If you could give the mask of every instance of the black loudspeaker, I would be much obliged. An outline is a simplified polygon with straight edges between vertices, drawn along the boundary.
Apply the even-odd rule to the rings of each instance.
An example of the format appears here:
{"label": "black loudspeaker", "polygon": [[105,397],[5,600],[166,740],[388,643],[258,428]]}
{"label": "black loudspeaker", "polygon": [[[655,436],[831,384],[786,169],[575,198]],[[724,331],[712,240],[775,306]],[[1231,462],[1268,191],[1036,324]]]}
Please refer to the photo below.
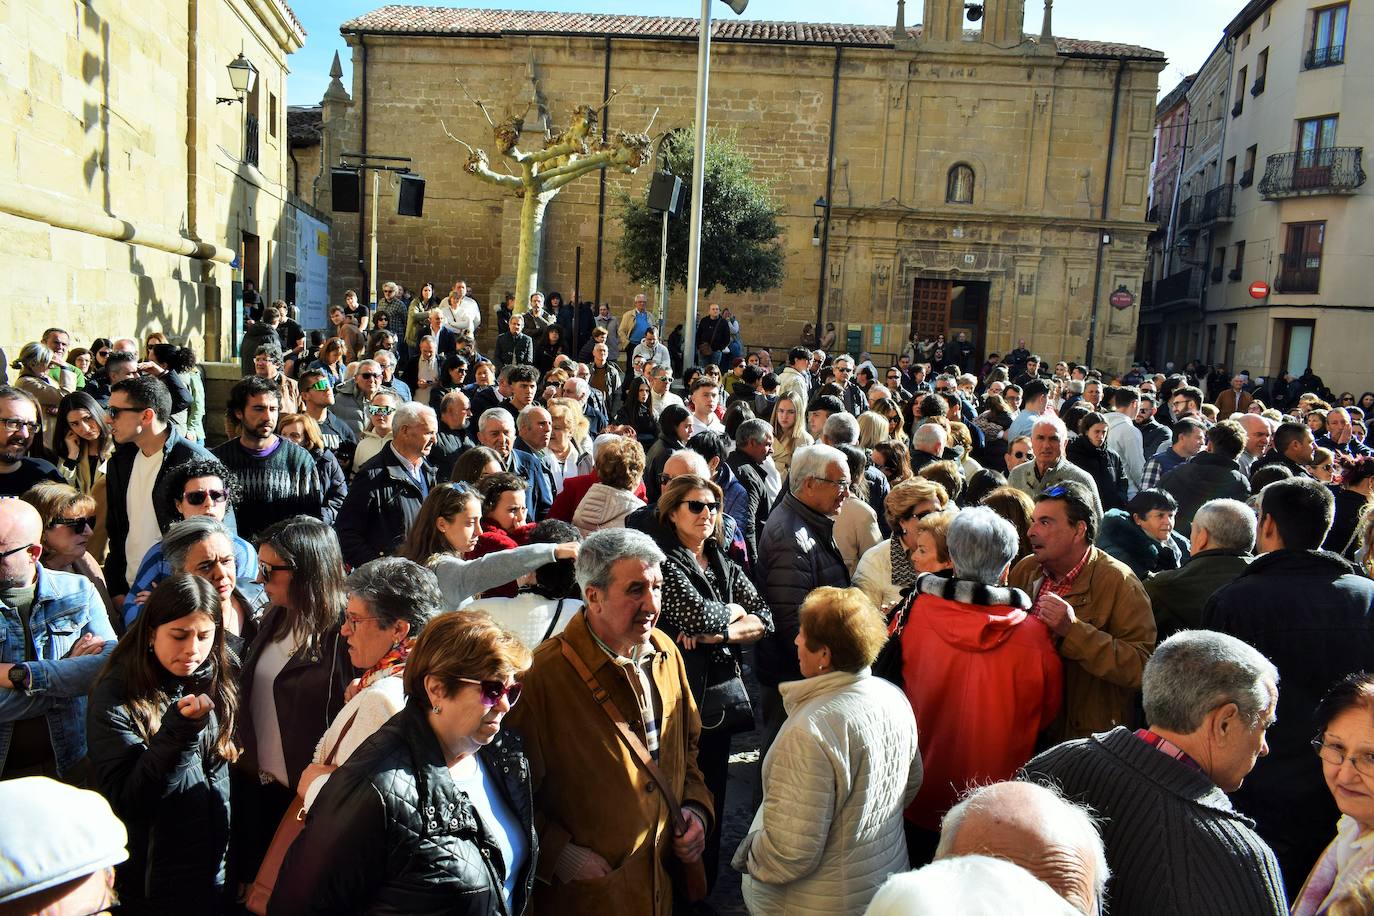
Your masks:
{"label": "black loudspeaker", "polygon": [[399,216],[418,217],[422,216],[425,186],[425,180],[417,175],[407,174],[400,174],[399,194],[397,211]]}
{"label": "black loudspeaker", "polygon": [[361,184],[359,172],[351,169],[337,169],[331,169],[331,190],[332,208],[334,212],[351,213],[359,213]]}
{"label": "black loudspeaker", "polygon": [[656,172],[653,176],[649,191],[648,206],[652,209],[659,212],[666,212],[672,216],[677,216],[679,212],[682,183],[680,179],[674,175],[664,172]]}

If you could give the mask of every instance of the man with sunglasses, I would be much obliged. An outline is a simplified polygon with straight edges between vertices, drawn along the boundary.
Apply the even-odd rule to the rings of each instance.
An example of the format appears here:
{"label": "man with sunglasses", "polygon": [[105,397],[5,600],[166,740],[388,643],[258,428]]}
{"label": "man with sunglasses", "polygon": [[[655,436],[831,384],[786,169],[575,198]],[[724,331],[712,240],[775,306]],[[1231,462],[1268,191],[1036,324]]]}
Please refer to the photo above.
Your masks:
{"label": "man with sunglasses", "polygon": [[360,439],[369,427],[365,407],[381,386],[382,374],[381,366],[374,360],[368,359],[358,363],[353,377],[339,385],[335,390],[333,402],[328,409],[351,428]]}
{"label": "man with sunglasses", "polygon": [[164,484],[168,469],[193,459],[213,457],[203,446],[185,438],[177,427],[170,423],[171,397],[166,386],[156,378],[134,375],[113,385],[107,414],[116,448],[107,465],[107,507],[106,524],[108,551],[104,569],[107,587],[116,604],[121,604],[144,556],[173,520]]}
{"label": "man with sunglasses", "polygon": [[[640,531],[618,528],[594,532],[580,546],[575,572],[587,607],[558,636],[542,643],[524,679],[524,695],[506,720],[523,738],[532,778],[540,848],[533,911],[585,916],[613,913],[664,916],[687,909],[675,907],[675,890],[668,865],[673,858],[694,863],[700,860],[712,820],[713,800],[696,761],[700,724],[680,652],[666,635],[655,629],[661,609],[664,553]],[[641,744],[682,806],[685,829],[681,828],[631,744]],[[617,712],[634,739],[626,740],[611,719]],[[604,692],[609,703],[593,694],[593,686]],[[592,880],[615,874],[611,883]]]}
{"label": "man with sunglasses", "polygon": [[343,456],[339,453],[344,445],[356,446],[358,437],[356,432],[330,409],[336,402],[336,392],[324,369],[314,368],[303,372],[299,380],[302,412],[312,417],[319,427],[325,448],[333,452],[343,463]]}
{"label": "man with sunglasses", "polygon": [[0,624],[6,637],[0,645],[0,780],[33,775],[80,780],[77,768],[86,754],[84,697],[115,645],[115,637],[102,601],[91,582],[83,576],[40,568],[42,520],[36,509],[19,499],[0,499]]}
{"label": "man with sunglasses", "polygon": [[32,397],[22,390],[4,385],[0,390],[0,496],[20,496],[35,484],[45,480],[57,483],[66,483],[54,465],[42,459],[30,457],[28,453],[37,436],[39,428],[39,407]]}

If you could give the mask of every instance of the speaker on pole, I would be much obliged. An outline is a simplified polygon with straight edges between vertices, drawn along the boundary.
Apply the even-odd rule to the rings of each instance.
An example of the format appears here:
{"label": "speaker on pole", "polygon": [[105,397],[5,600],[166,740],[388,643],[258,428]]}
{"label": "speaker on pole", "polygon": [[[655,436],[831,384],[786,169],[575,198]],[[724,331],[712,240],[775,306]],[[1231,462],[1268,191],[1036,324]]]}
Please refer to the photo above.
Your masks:
{"label": "speaker on pole", "polygon": [[418,175],[410,174],[400,174],[400,179],[398,205],[397,211],[399,216],[418,217],[422,216],[425,186],[425,180]]}
{"label": "speaker on pole", "polygon": [[332,208],[334,212],[347,213],[359,213],[360,199],[360,172],[354,169],[334,168],[331,172],[331,192]]}
{"label": "speaker on pole", "polygon": [[680,206],[682,182],[677,176],[664,172],[655,172],[649,189],[648,206],[652,209],[659,212],[666,212],[673,217],[678,215]]}

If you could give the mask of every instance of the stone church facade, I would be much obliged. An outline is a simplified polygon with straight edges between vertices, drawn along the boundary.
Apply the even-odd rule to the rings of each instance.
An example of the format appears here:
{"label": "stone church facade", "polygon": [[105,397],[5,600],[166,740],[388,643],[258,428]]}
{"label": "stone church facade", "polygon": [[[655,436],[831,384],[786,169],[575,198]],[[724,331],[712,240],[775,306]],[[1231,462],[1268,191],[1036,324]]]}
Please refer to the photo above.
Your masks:
{"label": "stone church facade", "polygon": [[[982,20],[967,24],[962,0],[925,0],[923,27],[888,27],[718,20],[712,36],[709,127],[730,132],[775,190],[785,231],[786,281],[771,293],[709,296],[739,313],[749,344],[787,346],[818,313],[855,352],[894,353],[911,333],[968,331],[982,352],[1004,352],[1021,339],[1043,353],[1082,359],[1091,345],[1097,365],[1123,368],[1132,357],[1138,305],[1109,306],[1114,290],[1138,294],[1146,258],[1146,216],[1157,78],[1165,58],[1143,47],[1053,37],[1048,8],[1041,35],[1023,35],[1024,0],[985,0]],[[486,102],[495,117],[527,109],[524,132],[542,134],[546,118],[560,128],[573,104],[595,104],[620,89],[606,111],[610,128],[662,131],[692,126],[697,43],[695,19],[384,6],[341,27],[354,52],[351,93],[336,81],[324,99],[321,161],[334,165],[343,151],[407,157],[428,182],[423,218],[395,216],[395,191],[380,198],[378,282],[394,279],[415,290],[428,279],[443,292],[461,275],[490,310],[513,281],[519,203],[460,170],[467,152],[446,134],[491,148],[490,129],[468,95]],[[542,289],[608,302],[618,314],[641,289],[613,267],[620,194],[643,195],[652,169],[629,175],[588,176],[567,186],[548,207],[540,263]],[[346,287],[367,288],[367,222],[351,214],[334,215],[330,294],[336,302]],[[330,211],[328,181],[304,176],[322,210]],[[685,304],[680,289],[670,298],[666,326],[681,322]]]}

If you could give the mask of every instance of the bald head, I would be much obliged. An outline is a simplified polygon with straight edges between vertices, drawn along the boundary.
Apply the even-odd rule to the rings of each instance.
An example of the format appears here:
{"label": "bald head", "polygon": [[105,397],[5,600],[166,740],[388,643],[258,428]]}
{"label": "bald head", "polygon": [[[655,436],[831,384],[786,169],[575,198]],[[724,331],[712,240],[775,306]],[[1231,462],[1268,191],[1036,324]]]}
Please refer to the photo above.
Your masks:
{"label": "bald head", "polygon": [[1258,415],[1252,414],[1243,414],[1236,419],[1245,430],[1247,435],[1245,451],[1255,458],[1262,456],[1268,449],[1271,443],[1273,433],[1270,421]]}
{"label": "bald head", "polygon": [[709,480],[712,476],[706,460],[702,455],[694,451],[686,450],[680,450],[675,452],[668,458],[663,467],[663,474],[670,478],[687,475],[695,475]]}
{"label": "bald head", "polygon": [[0,503],[0,553],[16,551],[0,560],[0,589],[22,588],[32,583],[36,575],[37,560],[41,553],[42,518],[34,507],[19,499],[2,499]]}
{"label": "bald head", "polygon": [[1100,836],[1086,812],[1045,787],[1025,782],[1002,782],[976,790],[951,809],[942,822],[941,838],[935,858],[979,854],[1005,859],[1026,869],[1055,890],[1058,894],[1084,914],[1096,913],[1109,873]]}

